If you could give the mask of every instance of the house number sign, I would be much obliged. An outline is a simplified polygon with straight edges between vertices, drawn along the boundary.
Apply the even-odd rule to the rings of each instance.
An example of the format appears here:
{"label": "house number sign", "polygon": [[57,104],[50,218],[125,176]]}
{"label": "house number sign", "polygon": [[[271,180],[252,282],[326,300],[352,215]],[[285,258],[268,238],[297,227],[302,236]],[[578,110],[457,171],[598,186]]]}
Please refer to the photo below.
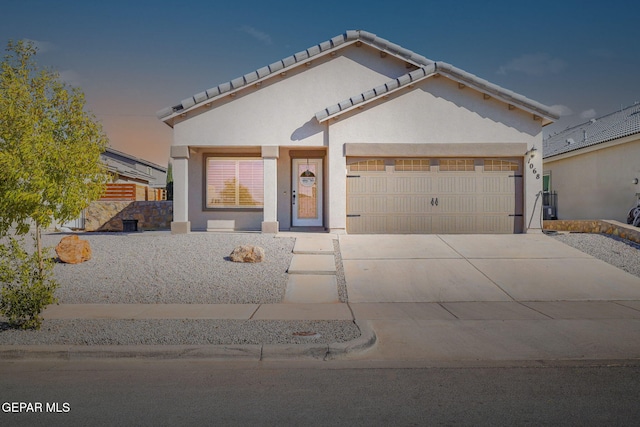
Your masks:
{"label": "house number sign", "polygon": [[538,180],[540,179],[540,175],[535,167],[533,163],[531,163],[531,159],[528,159],[527,163],[529,164],[529,168],[533,174],[534,175],[535,175]]}

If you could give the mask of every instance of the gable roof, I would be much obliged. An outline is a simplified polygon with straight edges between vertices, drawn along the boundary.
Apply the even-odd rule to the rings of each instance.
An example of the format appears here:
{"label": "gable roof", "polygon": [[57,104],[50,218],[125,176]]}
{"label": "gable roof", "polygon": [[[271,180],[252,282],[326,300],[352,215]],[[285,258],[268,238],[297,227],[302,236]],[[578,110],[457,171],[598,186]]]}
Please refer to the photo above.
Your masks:
{"label": "gable roof", "polygon": [[619,111],[597,118],[570,128],[550,136],[543,141],[543,159],[588,147],[609,141],[640,133],[640,104],[636,103]]}
{"label": "gable roof", "polygon": [[484,80],[444,62],[436,62],[403,47],[363,30],[350,30],[340,35],[264,67],[185,99],[175,106],[165,108],[157,112],[157,117],[171,126],[171,119],[224,96],[230,95],[250,85],[257,84],[270,77],[306,63],[313,59],[330,53],[356,43],[363,43],[375,48],[385,54],[394,56],[416,67],[417,69],[370,90],[328,107],[314,115],[320,122],[381,97],[391,92],[437,74],[443,75],[460,83],[464,83],[479,91],[534,114],[542,119],[544,126],[559,118],[549,107]]}

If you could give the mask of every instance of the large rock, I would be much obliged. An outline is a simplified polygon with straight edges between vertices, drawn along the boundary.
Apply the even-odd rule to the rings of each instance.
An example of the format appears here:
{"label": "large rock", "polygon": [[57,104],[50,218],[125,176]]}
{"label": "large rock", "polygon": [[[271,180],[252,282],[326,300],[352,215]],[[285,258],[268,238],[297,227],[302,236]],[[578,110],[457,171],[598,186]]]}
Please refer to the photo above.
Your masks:
{"label": "large rock", "polygon": [[264,249],[258,246],[250,245],[242,245],[236,247],[230,255],[231,261],[238,262],[244,262],[253,263],[262,262],[265,256]]}
{"label": "large rock", "polygon": [[92,253],[89,242],[85,240],[81,240],[77,235],[71,235],[61,239],[55,250],[60,260],[65,263],[77,264],[91,259]]}

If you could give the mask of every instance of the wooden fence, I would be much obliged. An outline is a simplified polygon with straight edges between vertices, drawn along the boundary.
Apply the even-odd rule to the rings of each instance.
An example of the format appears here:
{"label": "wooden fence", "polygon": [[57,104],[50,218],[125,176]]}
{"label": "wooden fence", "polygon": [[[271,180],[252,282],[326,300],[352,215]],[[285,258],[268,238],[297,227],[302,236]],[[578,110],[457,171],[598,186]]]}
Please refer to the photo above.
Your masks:
{"label": "wooden fence", "polygon": [[162,189],[155,189],[145,186],[133,183],[107,183],[105,192],[99,200],[102,201],[155,201],[166,200],[166,190]]}

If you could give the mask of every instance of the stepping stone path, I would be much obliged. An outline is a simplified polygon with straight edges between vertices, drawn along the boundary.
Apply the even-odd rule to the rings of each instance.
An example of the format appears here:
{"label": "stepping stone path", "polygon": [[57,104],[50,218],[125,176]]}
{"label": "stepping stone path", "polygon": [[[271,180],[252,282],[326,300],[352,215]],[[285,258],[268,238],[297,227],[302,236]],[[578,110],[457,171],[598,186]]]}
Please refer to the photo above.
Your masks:
{"label": "stepping stone path", "polygon": [[288,271],[289,277],[283,303],[339,303],[339,299],[337,287],[336,272],[333,241],[331,237],[326,236],[310,236],[297,238],[293,250],[294,254]]}

